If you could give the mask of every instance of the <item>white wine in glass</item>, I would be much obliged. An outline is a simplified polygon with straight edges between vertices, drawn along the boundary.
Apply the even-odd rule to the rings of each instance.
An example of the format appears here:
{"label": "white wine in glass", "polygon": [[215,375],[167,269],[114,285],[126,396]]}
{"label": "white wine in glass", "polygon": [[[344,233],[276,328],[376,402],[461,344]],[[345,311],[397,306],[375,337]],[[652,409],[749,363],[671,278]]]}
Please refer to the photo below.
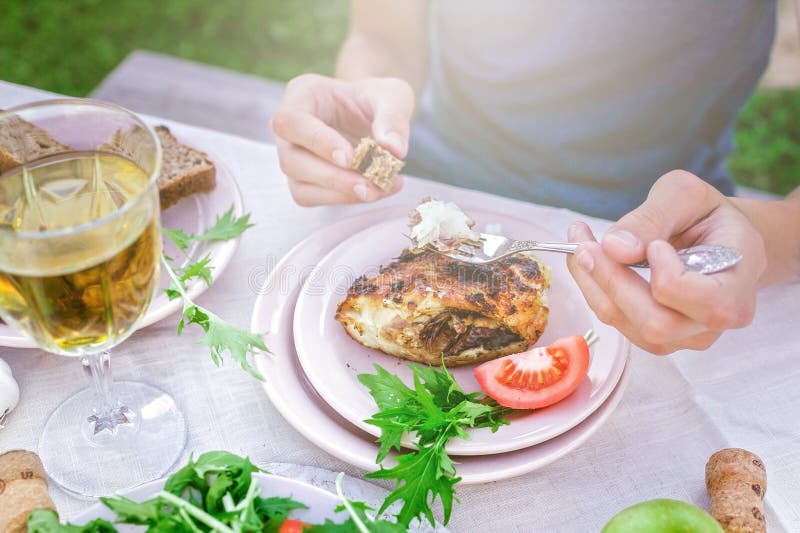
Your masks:
{"label": "white wine in glass", "polygon": [[49,476],[69,492],[90,496],[108,494],[163,476],[181,455],[186,437],[185,423],[172,398],[160,389],[134,381],[112,384],[109,351],[135,331],[157,289],[161,249],[160,220],[156,180],[160,166],[161,151],[156,134],[136,116],[117,106],[88,100],[58,100],[30,104],[0,113],[0,131],[12,131],[14,162],[0,174],[0,316],[31,338],[44,350],[61,355],[79,357],[92,385],[60,405],[47,421],[40,440],[39,452]]}

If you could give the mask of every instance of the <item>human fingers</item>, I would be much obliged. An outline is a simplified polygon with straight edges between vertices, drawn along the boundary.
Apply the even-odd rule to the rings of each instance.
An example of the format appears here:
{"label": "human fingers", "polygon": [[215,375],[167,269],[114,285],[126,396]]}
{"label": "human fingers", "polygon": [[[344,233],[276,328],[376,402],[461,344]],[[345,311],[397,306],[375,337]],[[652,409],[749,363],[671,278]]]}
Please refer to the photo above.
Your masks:
{"label": "human fingers", "polygon": [[[619,308],[597,284],[587,271],[587,266],[578,264],[580,260],[587,260],[574,254],[567,256],[567,266],[589,306],[601,321],[610,325],[620,325],[628,320]],[[568,233],[569,242],[595,242],[595,238],[588,226],[580,221],[570,226]]]}
{"label": "human fingers", "polygon": [[[363,202],[358,196],[324,188],[313,184],[289,179],[289,188],[293,198],[297,204],[306,207],[326,205],[349,204]],[[388,194],[393,194],[399,190],[400,185],[396,184],[394,189]]]}
{"label": "human fingers", "polygon": [[[707,331],[705,326],[678,312],[657,302],[652,295],[648,283],[628,267],[615,262],[606,255],[599,244],[594,242],[583,242],[576,253],[578,266],[586,272],[607,297],[621,312],[634,329],[630,340],[638,344],[645,343],[652,345],[676,345],[682,340]],[[622,322],[621,317],[612,317],[611,325],[617,326],[617,322]]]}
{"label": "human fingers", "polygon": [[289,180],[291,191],[295,200],[301,205],[309,206],[314,205],[372,202],[398,192],[403,186],[402,176],[395,176],[392,190],[387,193],[380,189],[356,172],[338,168],[309,153],[303,149],[278,140],[280,167]]}
{"label": "human fingers", "polygon": [[731,270],[715,274],[705,275],[687,269],[670,244],[657,239],[648,245],[647,254],[651,267],[651,289],[654,299],[663,305],[676,310],[714,331],[723,331],[727,329],[744,327],[752,321],[755,309],[757,286],[757,275],[749,275],[745,264],[740,270],[738,265]]}
{"label": "human fingers", "polygon": [[680,234],[708,215],[723,202],[724,197],[710,185],[689,172],[678,170],[667,173],[657,180],[644,203],[618,220],[602,238],[602,246],[605,253],[614,260],[620,263],[635,263],[645,258],[647,243],[657,239],[668,240],[672,237]]}
{"label": "human fingers", "polygon": [[[568,259],[568,267],[579,286],[589,306],[601,322],[612,326],[638,346],[654,355],[666,355],[683,348],[699,350],[704,349],[711,345],[720,334],[715,332],[703,332],[685,339],[673,340],[669,342],[652,342],[642,337],[639,327],[633,324],[617,304],[613,301],[584,268],[578,265],[578,260],[587,260],[583,257],[577,258],[571,255]],[[576,223],[570,228],[569,237],[570,242],[594,242],[594,238],[588,227],[582,223]]]}
{"label": "human fingers", "polygon": [[364,191],[363,201],[373,201],[384,195],[382,191],[356,171],[338,167],[316,156],[306,149],[279,139],[275,142],[278,147],[280,167],[283,172],[291,179],[312,184],[327,189],[353,195],[357,186]]}
{"label": "human fingers", "polygon": [[372,132],[376,141],[399,158],[403,159],[407,155],[411,121],[414,110],[414,92],[410,85],[403,80],[395,78],[384,78],[371,80],[364,93],[367,101],[373,113]]}
{"label": "human fingers", "polygon": [[305,110],[287,107],[283,107],[276,112],[271,121],[271,127],[275,137],[302,148],[340,168],[350,168],[353,156],[353,147],[343,135],[317,117]]}

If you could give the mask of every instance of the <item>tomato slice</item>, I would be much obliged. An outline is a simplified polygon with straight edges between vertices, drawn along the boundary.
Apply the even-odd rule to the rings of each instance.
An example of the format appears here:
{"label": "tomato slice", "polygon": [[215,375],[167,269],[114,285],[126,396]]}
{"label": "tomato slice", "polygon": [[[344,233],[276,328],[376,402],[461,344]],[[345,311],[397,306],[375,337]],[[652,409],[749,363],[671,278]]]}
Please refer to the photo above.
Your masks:
{"label": "tomato slice", "polygon": [[303,533],[306,529],[311,529],[311,525],[302,521],[298,520],[291,519],[287,519],[282,524],[279,529],[279,533]]}
{"label": "tomato slice", "polygon": [[589,346],[582,335],[560,339],[549,346],[533,348],[527,351],[502,357],[482,364],[473,370],[482,391],[501,405],[516,409],[533,409],[542,408],[559,402],[575,391],[588,372],[589,362]]}

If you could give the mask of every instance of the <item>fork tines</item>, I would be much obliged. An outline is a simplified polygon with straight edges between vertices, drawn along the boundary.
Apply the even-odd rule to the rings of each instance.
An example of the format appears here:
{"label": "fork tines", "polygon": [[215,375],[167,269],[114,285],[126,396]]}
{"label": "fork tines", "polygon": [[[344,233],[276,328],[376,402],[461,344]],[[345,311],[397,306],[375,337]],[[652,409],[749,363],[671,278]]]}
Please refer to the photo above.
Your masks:
{"label": "fork tines", "polygon": [[468,245],[462,245],[457,248],[457,252],[462,255],[468,256],[469,257],[473,257],[478,249],[476,246]]}
{"label": "fork tines", "polygon": [[590,329],[584,334],[584,338],[589,346],[590,346],[599,340],[599,336],[592,330],[594,329]]}

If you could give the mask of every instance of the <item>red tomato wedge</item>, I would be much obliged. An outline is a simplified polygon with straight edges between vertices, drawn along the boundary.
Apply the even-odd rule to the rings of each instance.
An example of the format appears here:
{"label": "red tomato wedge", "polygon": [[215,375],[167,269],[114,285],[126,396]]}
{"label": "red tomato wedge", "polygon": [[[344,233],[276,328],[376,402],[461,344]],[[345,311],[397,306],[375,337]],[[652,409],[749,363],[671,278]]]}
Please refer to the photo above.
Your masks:
{"label": "red tomato wedge", "polygon": [[298,520],[291,519],[287,519],[282,524],[279,529],[279,533],[303,533],[306,529],[311,529],[311,525],[302,521]]}
{"label": "red tomato wedge", "polygon": [[516,409],[533,409],[542,408],[559,402],[574,392],[587,374],[590,358],[588,344],[582,335],[560,339],[549,346],[533,348],[527,351],[502,357],[482,364],[473,370],[482,391],[501,405]]}

